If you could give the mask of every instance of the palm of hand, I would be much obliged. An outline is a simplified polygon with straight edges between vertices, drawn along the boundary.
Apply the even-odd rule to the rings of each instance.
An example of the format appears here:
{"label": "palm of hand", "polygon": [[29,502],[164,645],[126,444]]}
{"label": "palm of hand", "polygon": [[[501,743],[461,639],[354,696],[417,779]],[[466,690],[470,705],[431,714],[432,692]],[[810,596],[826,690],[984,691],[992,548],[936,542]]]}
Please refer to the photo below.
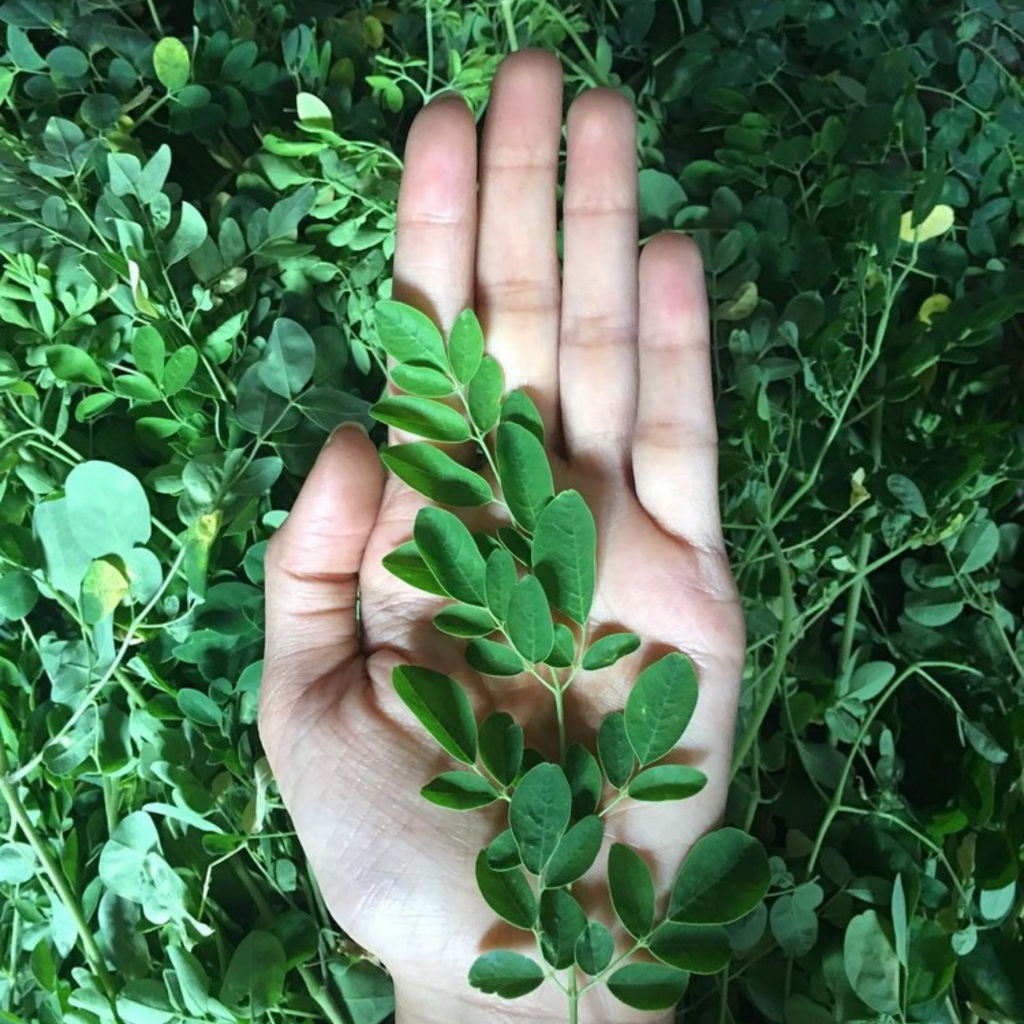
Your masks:
{"label": "palm of hand", "polygon": [[[388,479],[380,502],[380,471],[373,445],[356,433],[346,431],[326,449],[268,559],[268,645],[260,728],[282,794],[332,915],[354,940],[377,954],[399,976],[422,980],[455,999],[468,996],[467,969],[483,948],[532,948],[532,937],[502,925],[480,897],[472,875],[477,854],[504,826],[505,803],[465,815],[431,806],[419,796],[420,785],[452,764],[394,695],[391,668],[409,662],[450,673],[474,695],[478,717],[499,708],[510,712],[527,730],[527,743],[555,757],[553,699],[531,676],[499,681],[479,677],[465,666],[459,642],[438,633],[430,620],[444,603],[397,580],[381,566],[381,558],[408,538],[422,499],[397,479]],[[554,441],[569,457],[553,456],[556,490],[575,486],[595,513],[598,527],[598,585],[589,625],[591,638],[624,628],[642,636],[641,650],[608,670],[578,675],[567,695],[567,738],[589,744],[604,715],[623,706],[636,673],[670,649],[686,651],[697,665],[701,696],[680,756],[709,775],[708,788],[686,803],[620,805],[606,818],[606,842],[623,841],[645,853],[663,892],[690,845],[718,821],[724,804],[743,647],[742,620],[720,538],[715,500],[714,427],[706,385],[707,339],[682,337],[673,347],[663,334],[682,309],[703,333],[700,269],[691,248],[673,239],[649,245],[641,275],[639,419],[632,423],[637,394],[609,396],[609,413],[602,416],[600,387],[568,384],[565,323],[571,276],[569,242],[562,310],[562,387],[539,371],[537,353],[517,370],[514,353],[495,352],[510,386],[526,386],[537,400]],[[550,107],[551,64],[537,54],[523,54],[503,66],[489,118],[508,127],[517,90]],[[455,291],[446,296],[417,266],[415,225],[403,236],[401,203],[395,290],[431,294],[450,319],[467,301]],[[440,202],[424,185],[435,139],[413,130],[403,184],[406,223],[416,225],[416,203]],[[510,1019],[564,1018],[565,996],[550,984],[504,1010]],[[573,891],[592,915],[617,930],[603,888],[603,858]],[[496,301],[490,318],[508,339],[536,331],[535,312],[510,310],[502,321]],[[583,1004],[594,1019],[627,1019],[601,989]],[[660,283],[681,271],[689,276],[673,298],[661,295]],[[360,585],[362,633],[356,638],[352,603],[356,575]],[[609,386],[637,392],[635,364],[631,378],[613,380]],[[433,124],[465,115],[442,103]],[[487,510],[470,527],[494,528]],[[547,76],[549,94],[528,78]],[[595,357],[577,344],[581,365]],[[560,408],[565,432],[551,428]],[[615,97],[599,97],[622,116]],[[625,282],[618,301],[630,304]],[[636,319],[630,340],[635,363]]]}

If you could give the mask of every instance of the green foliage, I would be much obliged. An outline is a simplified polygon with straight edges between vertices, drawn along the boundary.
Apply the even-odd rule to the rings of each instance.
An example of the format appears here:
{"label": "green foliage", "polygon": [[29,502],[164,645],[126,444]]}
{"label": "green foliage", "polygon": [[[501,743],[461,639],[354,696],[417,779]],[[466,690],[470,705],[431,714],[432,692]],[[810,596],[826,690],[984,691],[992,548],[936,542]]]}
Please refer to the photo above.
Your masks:
{"label": "green foliage", "polygon": [[[639,111],[641,239],[667,226],[692,234],[706,262],[722,444],[722,510],[750,638],[728,817],[770,847],[773,890],[767,905],[727,925],[661,922],[651,934],[651,952],[692,975],[686,1003],[739,1021],[1022,1020],[1018,785],[1022,735],[1020,316],[1024,118],[1019,82],[1024,20],[1014,4],[972,0],[958,6],[872,0],[637,1],[629,4],[404,4],[400,10],[340,3],[326,16],[275,1],[10,0],[0,6],[0,777],[16,780],[0,804],[0,944],[11,974],[0,977],[0,1016],[70,1022],[318,1015],[379,1024],[392,1010],[390,981],[380,968],[342,939],[317,899],[256,743],[264,550],[327,434],[342,421],[373,425],[368,410],[384,393],[381,302],[389,300],[398,175],[410,115],[429,94],[460,88],[478,112],[498,60],[510,48],[537,45],[563,54],[568,98],[595,84],[623,90]],[[383,326],[397,345],[412,345],[386,371],[404,394],[426,399],[455,395],[449,372],[467,386],[473,432],[501,421],[543,439],[542,421],[523,392],[503,395],[500,366],[483,356],[468,314],[446,348],[434,326]],[[637,794],[662,767],[637,768],[621,714],[592,750],[569,747],[571,818],[563,840],[600,808],[603,781]],[[482,476],[431,445],[396,445],[383,453],[389,468],[433,500],[456,507],[487,505],[495,495]],[[563,591],[533,560],[529,536],[501,533],[501,555],[484,579],[498,637],[519,572],[533,572],[550,599]],[[539,962],[513,953],[486,953],[472,983],[512,998],[544,980]],[[678,998],[680,978],[626,964],[607,978],[619,999]],[[617,671],[561,621],[544,665]],[[413,540],[384,559],[410,585],[445,595]],[[591,922],[574,943],[582,971],[605,972],[610,945],[598,922]],[[474,771],[439,787],[454,801],[502,796]],[[10,814],[18,806],[69,887],[66,900]],[[499,853],[514,865],[519,852],[510,830]],[[710,978],[725,959],[723,930],[735,968]],[[502,642],[507,668],[523,660]]]}

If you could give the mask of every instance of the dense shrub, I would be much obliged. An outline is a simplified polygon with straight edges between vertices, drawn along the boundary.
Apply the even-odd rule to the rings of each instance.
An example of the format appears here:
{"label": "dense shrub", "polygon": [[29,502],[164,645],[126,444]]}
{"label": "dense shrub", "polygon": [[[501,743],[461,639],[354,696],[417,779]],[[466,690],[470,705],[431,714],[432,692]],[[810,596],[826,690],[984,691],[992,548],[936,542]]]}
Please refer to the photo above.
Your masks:
{"label": "dense shrub", "polygon": [[727,532],[747,615],[750,646],[729,819],[755,833],[773,853],[773,890],[764,908],[730,930],[736,957],[727,973],[693,981],[683,1006],[688,1019],[798,1024],[885,1019],[947,1023],[1024,1020],[1020,931],[1024,693],[1021,395],[1024,213],[1024,13],[1010,0],[920,4],[905,0],[697,0],[401,2],[380,7],[313,0],[5,0],[0,9],[7,46],[0,63],[0,976],[0,1021],[61,1022],[136,1022],[224,1020],[206,992],[245,1019],[264,1011],[373,1024],[390,1014],[389,980],[328,918],[259,752],[254,724],[262,642],[262,555],[328,431],[344,419],[362,419],[383,385],[367,313],[388,292],[403,134],[426,97],[453,86],[479,111],[500,56],[527,44],[558,50],[566,67],[567,99],[591,85],[614,85],[636,101],[644,236],[670,225],[693,233],[705,252],[714,323]]}

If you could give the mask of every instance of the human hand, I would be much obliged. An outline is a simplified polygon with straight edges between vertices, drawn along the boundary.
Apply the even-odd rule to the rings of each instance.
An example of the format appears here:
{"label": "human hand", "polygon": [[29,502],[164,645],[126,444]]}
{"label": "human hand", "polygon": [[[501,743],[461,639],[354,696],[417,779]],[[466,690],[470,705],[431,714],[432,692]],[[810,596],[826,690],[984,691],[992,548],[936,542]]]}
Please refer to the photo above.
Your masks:
{"label": "human hand", "polygon": [[[717,823],[724,809],[744,648],[744,626],[722,541],[717,494],[717,443],[711,385],[708,317],[700,257],[692,242],[668,233],[650,240],[639,259],[635,119],[629,104],[613,91],[590,90],[569,111],[562,282],[556,250],[556,181],[561,122],[562,73],[554,56],[525,50],[505,60],[497,74],[485,126],[477,196],[476,129],[463,100],[444,96],[419,113],[409,135],[400,195],[393,295],[429,313],[446,333],[462,308],[474,307],[509,388],[524,387],[544,416],[557,489],[577,488],[595,514],[598,532],[598,580],[590,624],[636,632],[644,645],[610,670],[579,675],[566,695],[567,739],[590,742],[603,716],[625,704],[631,682],[642,667],[674,648],[689,654],[698,669],[700,697],[684,742],[686,761],[707,774],[707,788],[685,803],[619,804],[606,818],[605,844],[624,842],[643,852],[663,893],[692,843]],[[380,957],[395,978],[398,1024],[449,1022],[564,1022],[566,997],[551,983],[512,1003],[471,990],[467,980],[469,966],[485,949],[514,948],[535,956],[532,938],[499,923],[474,885],[474,858],[504,826],[505,803],[463,815],[428,804],[418,795],[420,786],[451,765],[393,692],[392,668],[403,663],[425,664],[467,683],[479,716],[506,709],[527,728],[527,742],[552,757],[555,720],[551,696],[531,678],[480,679],[464,664],[457,640],[438,634],[431,620],[444,602],[402,583],[381,566],[383,556],[408,539],[423,498],[394,476],[385,479],[374,444],[356,429],[336,433],[321,454],[289,517],[270,543],[266,563],[267,624],[259,730],[283,798],[333,917],[351,938]],[[657,1020],[625,1007],[598,985],[580,1000],[583,1024]],[[601,857],[572,894],[620,937],[605,890]],[[392,429],[391,442],[410,439]]]}

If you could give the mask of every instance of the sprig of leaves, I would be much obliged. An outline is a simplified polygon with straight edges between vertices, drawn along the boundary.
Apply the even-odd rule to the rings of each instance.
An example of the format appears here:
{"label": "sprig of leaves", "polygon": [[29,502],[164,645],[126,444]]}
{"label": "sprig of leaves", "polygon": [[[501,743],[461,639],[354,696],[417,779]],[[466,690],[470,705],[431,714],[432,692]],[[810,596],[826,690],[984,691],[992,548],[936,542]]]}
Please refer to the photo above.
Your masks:
{"label": "sprig of leaves", "polygon": [[[613,961],[613,936],[572,895],[572,885],[595,866],[604,838],[604,815],[621,800],[660,801],[688,799],[705,787],[705,774],[685,765],[657,764],[678,746],[699,700],[697,673],[687,655],[673,651],[650,664],[636,677],[624,709],[607,715],[596,736],[597,757],[582,744],[566,749],[562,699],[579,671],[607,669],[641,646],[640,636],[618,632],[586,644],[596,581],[597,533],[593,515],[578,490],[556,491],[539,412],[523,390],[501,395],[501,370],[484,352],[483,332],[471,308],[459,314],[446,341],[429,317],[405,303],[385,299],[376,306],[377,335],[394,384],[410,394],[383,398],[369,410],[379,421],[431,440],[454,445],[472,438],[494,474],[500,498],[482,475],[424,441],[383,449],[382,461],[415,490],[444,505],[501,504],[512,525],[473,534],[453,512],[428,504],[417,513],[412,540],[384,558],[385,568],[414,587],[453,600],[433,620],[441,632],[470,639],[463,653],[469,666],[484,675],[511,676],[529,672],[554,695],[561,755],[555,764],[524,748],[523,728],[503,711],[477,724],[469,695],[453,678],[423,666],[399,665],[392,674],[395,691],[441,748],[466,768],[444,772],[421,788],[425,800],[462,812],[506,800],[508,825],[476,858],[476,879],[483,898],[500,919],[535,936],[541,962],[508,949],[483,953],[471,967],[471,985],[509,999],[521,997],[564,970],[572,1014],[581,992],[602,982],[622,1002],[639,1010],[672,1007],[685,991],[691,972],[714,973],[728,962],[729,945],[722,927],[755,910],[767,891],[770,873],[762,845],[736,828],[712,831],[694,846],[675,877],[665,915],[657,921],[654,880],[644,857],[624,844],[612,844],[606,864],[610,903],[634,946]],[[661,962],[628,961],[641,949]]]}

